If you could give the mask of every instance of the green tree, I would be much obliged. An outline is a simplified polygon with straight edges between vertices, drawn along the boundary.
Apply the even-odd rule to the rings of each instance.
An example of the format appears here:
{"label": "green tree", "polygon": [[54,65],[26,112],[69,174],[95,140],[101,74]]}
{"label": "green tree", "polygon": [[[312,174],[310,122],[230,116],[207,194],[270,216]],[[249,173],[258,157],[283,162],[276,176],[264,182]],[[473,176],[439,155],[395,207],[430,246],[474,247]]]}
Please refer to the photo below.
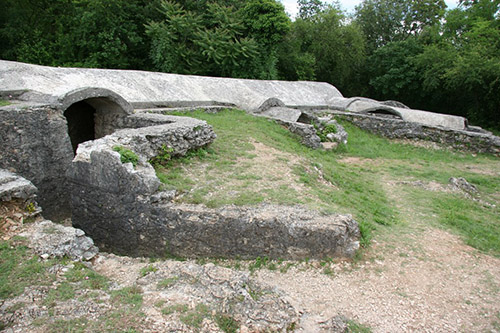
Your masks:
{"label": "green tree", "polygon": [[256,60],[257,67],[253,70],[257,75],[252,75],[253,77],[265,79],[276,79],[278,76],[277,66],[278,56],[278,47],[290,29],[290,20],[286,14],[282,4],[274,0],[249,0],[246,4],[239,12],[246,28],[245,34],[256,40],[259,46],[259,56]]}
{"label": "green tree", "polygon": [[299,18],[306,20],[315,17],[325,10],[327,9],[327,8],[326,4],[319,0],[297,0],[297,3],[299,7]]}
{"label": "green tree", "polygon": [[148,48],[143,23],[148,12],[152,13],[151,8],[155,1],[139,0],[5,0],[4,12],[6,20],[0,25],[0,36],[3,42],[0,47],[0,56],[5,59],[21,61],[45,65],[98,67],[115,68],[148,68],[144,55]]}
{"label": "green tree", "polygon": [[304,19],[299,18],[292,24],[292,28],[280,53],[280,69],[281,77],[288,80],[303,79],[313,79],[328,82],[336,86],[346,95],[350,95],[358,91],[360,83],[359,74],[365,60],[364,38],[360,29],[355,23],[348,23],[345,16],[339,8],[328,6],[322,11],[311,17]]}
{"label": "green tree", "polygon": [[367,62],[369,65],[368,74],[370,78],[369,83],[370,87],[369,96],[381,100],[394,99],[414,107],[418,104],[419,92],[421,84],[418,73],[413,63],[413,58],[423,52],[423,47],[419,44],[417,39],[414,37],[401,41],[397,41],[389,43],[384,46],[379,48],[368,58]]}
{"label": "green tree", "polygon": [[410,36],[420,34],[426,27],[430,27],[438,23],[443,17],[446,6],[443,0],[397,0],[393,1],[381,0],[365,0],[355,9],[355,19],[361,27],[367,39],[367,45],[370,52],[393,41],[402,41]]}
{"label": "green tree", "polygon": [[276,71],[275,67],[276,59],[276,46],[281,40],[288,29],[289,19],[284,12],[283,6],[273,0],[255,0],[248,2],[238,10],[232,6],[225,6],[215,3],[207,3],[194,11],[187,10],[180,4],[170,1],[161,1],[161,9],[163,16],[163,20],[150,22],[146,28],[151,40],[151,57],[156,69],[161,71],[185,74],[192,74],[254,78],[276,78]]}
{"label": "green tree", "polygon": [[75,16],[73,24],[68,29],[68,33],[59,37],[59,42],[61,49],[61,60],[64,65],[84,67],[126,68],[142,68],[147,67],[144,62],[144,54],[148,49],[144,47],[145,41],[145,34],[142,22],[145,20],[144,13],[144,1],[104,0],[86,0],[74,2]]}

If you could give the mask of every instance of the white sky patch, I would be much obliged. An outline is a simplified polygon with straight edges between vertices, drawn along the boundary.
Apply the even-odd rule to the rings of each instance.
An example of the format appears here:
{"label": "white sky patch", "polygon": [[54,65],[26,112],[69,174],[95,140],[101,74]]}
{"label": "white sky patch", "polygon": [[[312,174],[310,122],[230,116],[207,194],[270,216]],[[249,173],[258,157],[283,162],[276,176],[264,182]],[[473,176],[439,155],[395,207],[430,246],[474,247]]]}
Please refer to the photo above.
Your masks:
{"label": "white sky patch", "polygon": [[[286,12],[291,16],[289,17],[295,18],[298,14],[298,8],[296,0],[279,0],[284,4]],[[363,1],[359,0],[339,0],[342,9],[350,13],[354,11],[355,6],[360,4]],[[450,8],[455,8],[458,4],[458,0],[445,0],[446,5]],[[332,1],[323,1],[327,3],[332,3]]]}

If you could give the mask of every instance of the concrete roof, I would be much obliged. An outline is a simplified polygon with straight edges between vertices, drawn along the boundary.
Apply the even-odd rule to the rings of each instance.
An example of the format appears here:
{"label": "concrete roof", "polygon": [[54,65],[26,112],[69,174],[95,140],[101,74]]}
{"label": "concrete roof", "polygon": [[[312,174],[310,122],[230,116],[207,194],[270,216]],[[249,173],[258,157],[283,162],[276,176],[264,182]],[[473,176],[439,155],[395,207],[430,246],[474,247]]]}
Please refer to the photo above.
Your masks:
{"label": "concrete roof", "polygon": [[234,105],[247,110],[256,110],[267,100],[271,98],[277,98],[290,107],[305,104],[315,106],[325,106],[328,100],[335,97],[342,97],[341,93],[331,84],[316,82],[299,82],[252,80],[208,77],[125,70],[48,67],[0,60],[0,90],[19,90],[28,89],[54,96],[61,96],[73,90],[88,87],[109,89],[115,92],[131,103],[192,101],[209,103],[214,102]]}
{"label": "concrete roof", "polygon": [[119,95],[126,101],[137,107],[143,107],[171,105],[175,106],[224,105],[231,105],[253,112],[261,113],[272,107],[283,107],[303,109],[312,108],[329,108],[344,111],[364,113],[382,110],[398,116],[407,121],[416,122],[430,126],[440,126],[463,131],[466,127],[466,118],[410,109],[394,106],[396,102],[387,103],[361,97],[345,98],[336,87],[328,83],[297,81],[271,81],[208,77],[128,70],[95,69],[50,67],[0,60],[0,91],[31,90],[61,100],[69,93],[86,88],[107,89]]}

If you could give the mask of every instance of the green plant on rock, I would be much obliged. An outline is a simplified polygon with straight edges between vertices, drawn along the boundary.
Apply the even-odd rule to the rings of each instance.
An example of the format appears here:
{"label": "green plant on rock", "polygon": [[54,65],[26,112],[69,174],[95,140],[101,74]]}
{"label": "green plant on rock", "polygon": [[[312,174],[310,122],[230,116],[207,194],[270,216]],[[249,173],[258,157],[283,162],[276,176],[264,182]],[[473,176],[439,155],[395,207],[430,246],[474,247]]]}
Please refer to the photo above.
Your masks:
{"label": "green plant on rock", "polygon": [[113,150],[119,153],[121,162],[125,164],[126,163],[132,163],[132,164],[135,168],[139,160],[138,156],[133,151],[122,146],[115,146],[114,145]]}
{"label": "green plant on rock", "polygon": [[321,127],[315,123],[311,124],[313,125],[317,133],[317,134],[320,138],[321,142],[331,141],[326,137],[331,133],[337,133],[337,129],[336,125],[332,124],[327,124]]}
{"label": "green plant on rock", "polygon": [[151,158],[149,162],[154,166],[164,166],[166,165],[168,161],[170,161],[172,157],[171,154],[174,150],[174,149],[163,144],[159,150],[158,154],[155,157]]}
{"label": "green plant on rock", "polygon": [[32,214],[36,212],[36,205],[32,202],[26,204],[25,209],[27,213]]}

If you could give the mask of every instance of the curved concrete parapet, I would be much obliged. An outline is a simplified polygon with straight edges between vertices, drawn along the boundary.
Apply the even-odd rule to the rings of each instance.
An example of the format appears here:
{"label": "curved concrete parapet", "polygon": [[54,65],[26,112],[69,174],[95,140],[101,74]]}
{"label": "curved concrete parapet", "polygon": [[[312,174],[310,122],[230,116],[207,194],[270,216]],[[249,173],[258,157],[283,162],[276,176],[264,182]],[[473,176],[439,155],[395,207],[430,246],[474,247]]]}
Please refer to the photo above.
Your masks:
{"label": "curved concrete parapet", "polygon": [[334,110],[345,111],[364,114],[379,113],[386,113],[391,114],[405,121],[410,122],[417,123],[429,126],[438,126],[458,130],[466,130],[467,122],[464,117],[442,114],[419,110],[411,109],[407,107],[402,103],[391,101],[380,102],[372,99],[361,97],[356,97],[347,99],[341,98],[332,98],[329,102]]}
{"label": "curved concrete parapet", "polygon": [[464,117],[442,114],[419,110],[400,108],[392,108],[401,115],[402,119],[409,122],[413,122],[422,124],[430,126],[438,126],[458,130],[466,130],[467,125],[467,121]]}
{"label": "curved concrete parapet", "polygon": [[[13,91],[26,89],[39,92],[43,95],[64,96],[70,101],[70,96],[78,97],[79,88],[83,94],[86,87],[92,87],[96,92],[100,89],[113,91],[135,106],[143,108],[151,106],[188,106],[211,105],[232,105],[254,113],[260,113],[272,107],[286,107],[304,110],[311,109],[324,109],[328,108],[336,110],[369,113],[379,110],[395,115],[406,121],[461,130],[466,128],[465,118],[411,109],[400,103],[392,101],[381,102],[362,97],[344,98],[337,88],[327,83],[297,81],[299,82],[234,79],[170,74],[139,71],[73,68],[59,68],[26,64],[0,60],[0,87],[4,90]],[[119,105],[122,100],[114,100]],[[281,117],[282,120],[290,117]]]}
{"label": "curved concrete parapet", "polygon": [[276,98],[282,101],[286,106],[299,106],[305,104],[312,106],[327,105],[326,101],[334,97],[342,97],[341,93],[331,84],[316,82],[295,82],[254,80],[208,77],[147,72],[141,71],[50,67],[0,60],[0,87],[4,90],[12,90],[25,89],[34,90],[49,95],[62,96],[73,90],[88,87],[102,88],[111,90],[118,94],[132,104],[149,103],[162,103],[172,101],[179,103],[193,101],[207,105],[213,102],[222,104],[235,105],[240,108],[251,111],[257,110],[267,99]]}

